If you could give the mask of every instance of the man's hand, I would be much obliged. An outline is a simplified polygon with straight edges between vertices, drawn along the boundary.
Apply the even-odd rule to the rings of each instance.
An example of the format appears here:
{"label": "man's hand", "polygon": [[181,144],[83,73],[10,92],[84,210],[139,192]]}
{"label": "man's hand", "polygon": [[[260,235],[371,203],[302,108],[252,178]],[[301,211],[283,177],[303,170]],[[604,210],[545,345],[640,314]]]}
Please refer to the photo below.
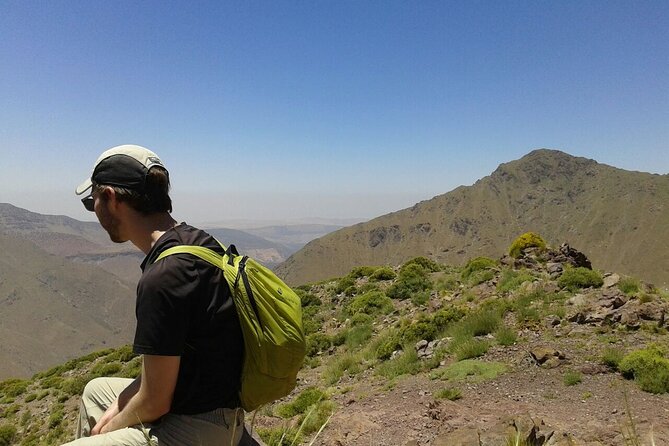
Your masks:
{"label": "man's hand", "polygon": [[96,435],[102,433],[102,429],[108,424],[111,419],[120,412],[117,399],[105,412],[101,418],[98,421],[91,431],[91,436]]}
{"label": "man's hand", "polygon": [[173,356],[143,355],[141,379],[136,381],[139,388],[124,405],[122,400],[123,392],[119,398],[120,402],[119,411],[100,427],[100,434],[139,424],[152,422],[158,419],[170,410],[180,364],[180,356]]}

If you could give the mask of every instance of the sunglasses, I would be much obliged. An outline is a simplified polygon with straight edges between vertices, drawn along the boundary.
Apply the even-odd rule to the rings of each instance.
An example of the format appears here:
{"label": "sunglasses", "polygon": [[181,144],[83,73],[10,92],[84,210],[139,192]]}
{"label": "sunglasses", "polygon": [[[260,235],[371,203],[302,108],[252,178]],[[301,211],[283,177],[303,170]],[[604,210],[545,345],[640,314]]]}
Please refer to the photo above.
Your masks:
{"label": "sunglasses", "polygon": [[91,194],[81,199],[81,201],[87,211],[94,212],[94,199],[93,194]]}

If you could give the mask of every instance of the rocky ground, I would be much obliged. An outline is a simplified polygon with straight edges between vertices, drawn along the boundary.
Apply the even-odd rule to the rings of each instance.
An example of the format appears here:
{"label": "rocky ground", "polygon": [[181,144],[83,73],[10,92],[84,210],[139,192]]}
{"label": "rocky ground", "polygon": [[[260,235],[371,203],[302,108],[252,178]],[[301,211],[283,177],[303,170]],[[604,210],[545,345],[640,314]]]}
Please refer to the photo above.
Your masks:
{"label": "rocky ground", "polygon": [[[379,376],[372,367],[355,376],[344,377],[331,389],[338,408],[326,427],[313,444],[326,446],[359,445],[443,446],[454,445],[491,446],[511,444],[506,442],[516,438],[530,445],[669,445],[669,394],[654,394],[642,391],[636,384],[601,362],[604,349],[615,348],[628,352],[656,343],[667,345],[667,333],[663,323],[669,304],[665,298],[632,298],[619,289],[621,278],[618,274],[605,274],[603,286],[578,290],[566,300],[562,317],[547,314],[536,324],[518,324],[513,314],[506,314],[505,323],[518,329],[518,339],[512,346],[493,346],[477,361],[502,363],[508,366],[507,371],[493,379],[480,381],[467,380],[454,383],[433,377],[456,360],[448,356],[430,373],[407,374],[391,381]],[[565,268],[588,260],[580,253],[564,245],[560,250],[543,253],[531,249],[520,259],[503,258],[501,263],[513,268],[527,268],[544,274],[544,279],[522,284],[526,293],[538,288],[555,293],[560,290],[556,280]],[[425,310],[456,304],[464,296],[476,295],[470,305],[500,297],[496,287],[498,276],[469,289],[444,294],[434,293]],[[329,359],[337,355],[337,350],[324,353],[321,365],[302,374],[300,389],[318,383]],[[453,385],[461,391],[461,398],[453,401],[437,397],[439,390]],[[566,385],[564,376],[570,372],[579,376],[580,383]],[[654,293],[652,285],[640,283],[648,296]],[[261,417],[260,425],[272,425],[272,417]],[[428,342],[422,341],[415,347],[423,351]]]}
{"label": "rocky ground", "polygon": [[[329,446],[358,445],[439,446],[462,445],[468,446],[669,445],[669,393],[648,393],[603,360],[607,351],[618,351],[622,355],[654,345],[669,351],[669,336],[664,322],[669,309],[669,293],[644,282],[610,273],[600,274],[601,284],[568,290],[560,279],[568,268],[591,266],[584,255],[565,245],[556,250],[526,249],[519,258],[485,259],[474,269],[447,267],[431,272],[426,298],[387,299],[401,278],[372,280],[369,271],[349,277],[302,287],[302,292],[318,299],[318,308],[308,316],[310,346],[319,335],[324,346],[311,351],[294,392],[283,400],[258,411],[253,426],[272,446],[298,444],[288,435],[280,439],[281,432],[298,425],[305,415],[281,416],[281,408],[299,399],[305,389],[316,388],[325,395],[332,414],[320,433],[313,430],[302,437],[301,444]],[[136,373],[140,364],[127,347],[82,357],[21,383],[0,385],[0,445],[57,445],[71,438],[80,390],[90,377],[113,374],[130,376]],[[456,355],[448,329],[433,339],[415,339],[385,359],[367,353],[387,331],[413,325],[446,309],[458,307],[474,313],[483,307],[506,308],[501,324],[514,334],[513,342],[502,342],[498,332],[479,335],[473,341],[488,343],[487,351],[463,360]],[[353,331],[352,316],[342,310],[368,292],[379,292],[390,305],[386,312],[369,306],[368,323],[372,332],[359,346],[333,340]],[[383,374],[380,369],[410,356],[414,353],[413,368]],[[459,377],[447,374],[455,367],[466,363],[474,367]],[[349,356],[346,370],[332,379],[332,370]],[[491,370],[494,365],[505,369],[484,378],[482,370]],[[507,287],[510,276],[523,281]],[[443,396],[444,389],[452,389],[451,399]],[[535,301],[527,296],[544,296]]]}

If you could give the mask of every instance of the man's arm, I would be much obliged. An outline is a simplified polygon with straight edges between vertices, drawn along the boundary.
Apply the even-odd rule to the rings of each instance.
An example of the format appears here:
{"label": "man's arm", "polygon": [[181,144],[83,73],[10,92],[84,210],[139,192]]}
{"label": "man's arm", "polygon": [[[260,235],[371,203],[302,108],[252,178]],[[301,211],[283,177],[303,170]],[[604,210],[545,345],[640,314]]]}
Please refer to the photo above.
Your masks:
{"label": "man's arm", "polygon": [[101,429],[100,434],[139,424],[153,422],[165,414],[170,410],[179,370],[180,360],[179,356],[144,355],[141,378],[137,392],[129,398],[126,404],[122,405],[121,397],[119,397],[119,411]]}
{"label": "man's arm", "polygon": [[141,375],[140,375],[122,391],[116,401],[109,407],[98,421],[91,431],[91,435],[96,435],[100,433],[102,428],[125,407],[129,400],[139,391],[141,380]]}

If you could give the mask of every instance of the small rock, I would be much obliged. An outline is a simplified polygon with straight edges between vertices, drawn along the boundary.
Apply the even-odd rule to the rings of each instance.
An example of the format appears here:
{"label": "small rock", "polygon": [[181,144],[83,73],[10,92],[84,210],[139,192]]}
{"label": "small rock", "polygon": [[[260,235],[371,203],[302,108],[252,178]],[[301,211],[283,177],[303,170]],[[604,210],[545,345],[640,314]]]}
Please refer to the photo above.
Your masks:
{"label": "small rock", "polygon": [[606,288],[610,288],[618,284],[620,280],[620,276],[614,273],[604,278],[602,287]]}

